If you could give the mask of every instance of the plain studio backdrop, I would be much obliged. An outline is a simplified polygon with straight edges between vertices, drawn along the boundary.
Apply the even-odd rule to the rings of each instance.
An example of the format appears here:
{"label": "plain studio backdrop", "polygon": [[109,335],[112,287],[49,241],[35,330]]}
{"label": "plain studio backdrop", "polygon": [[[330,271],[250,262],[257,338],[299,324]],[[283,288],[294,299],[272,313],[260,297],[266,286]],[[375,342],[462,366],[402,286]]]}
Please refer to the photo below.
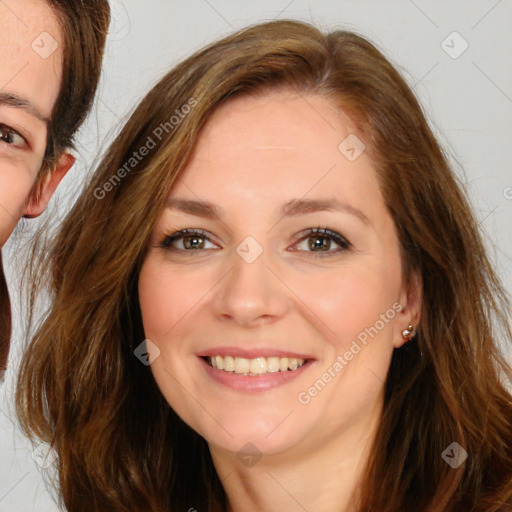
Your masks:
{"label": "plain studio backdrop", "polygon": [[[454,168],[467,188],[485,237],[490,257],[494,261],[507,288],[512,284],[512,231],[509,226],[512,215],[512,71],[509,58],[512,40],[512,0],[461,0],[446,2],[439,0],[261,0],[257,2],[229,0],[111,0],[113,15],[107,47],[103,76],[93,112],[78,136],[77,163],[66,178],[51,204],[51,215],[58,217],[68,211],[92,167],[136,104],[155,81],[175,64],[206,44],[250,24],[275,19],[298,19],[313,23],[323,29],[345,28],[359,32],[375,43],[402,72],[418,96],[443,147],[450,156]],[[11,290],[15,331],[5,383],[0,388],[0,512],[22,511],[53,512],[59,510],[45,487],[44,478],[52,478],[51,468],[44,471],[33,446],[24,438],[15,422],[12,402],[15,377],[23,338],[18,279],[24,263],[12,255],[19,244],[37,225],[37,221],[31,221],[19,229],[5,249],[4,260]],[[0,16],[12,15],[6,7],[16,11],[16,0],[0,0]]]}

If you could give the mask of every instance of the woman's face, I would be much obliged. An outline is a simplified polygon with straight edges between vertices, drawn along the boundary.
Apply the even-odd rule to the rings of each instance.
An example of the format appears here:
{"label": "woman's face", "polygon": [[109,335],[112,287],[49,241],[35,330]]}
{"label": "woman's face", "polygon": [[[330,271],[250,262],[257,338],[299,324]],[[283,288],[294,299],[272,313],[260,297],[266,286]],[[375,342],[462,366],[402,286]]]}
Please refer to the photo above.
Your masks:
{"label": "woman's face", "polygon": [[311,449],[377,419],[381,411],[384,382],[394,347],[402,345],[401,331],[416,317],[401,270],[400,248],[392,218],[386,209],[372,164],[346,118],[324,97],[281,91],[258,97],[239,97],[216,110],[201,134],[190,163],[170,193],[167,207],[157,223],[140,276],[139,292],[145,335],[160,351],[150,366],[159,387],[172,408],[215,448],[236,452],[242,449],[269,454]]}

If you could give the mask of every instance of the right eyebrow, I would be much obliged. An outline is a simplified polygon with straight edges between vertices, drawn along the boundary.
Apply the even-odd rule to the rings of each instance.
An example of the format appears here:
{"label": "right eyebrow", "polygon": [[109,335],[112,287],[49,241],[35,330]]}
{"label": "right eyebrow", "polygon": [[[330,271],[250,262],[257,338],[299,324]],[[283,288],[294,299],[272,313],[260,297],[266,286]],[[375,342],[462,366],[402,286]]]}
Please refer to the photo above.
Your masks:
{"label": "right eyebrow", "polygon": [[178,210],[184,213],[210,219],[220,218],[221,217],[219,209],[211,203],[203,201],[189,200],[168,198],[165,205],[166,208]]}
{"label": "right eyebrow", "polygon": [[15,94],[11,93],[0,92],[0,105],[4,105],[10,107],[21,109],[25,111],[34,117],[41,121],[47,125],[50,123],[50,119],[46,117],[31,103],[27,100]]}

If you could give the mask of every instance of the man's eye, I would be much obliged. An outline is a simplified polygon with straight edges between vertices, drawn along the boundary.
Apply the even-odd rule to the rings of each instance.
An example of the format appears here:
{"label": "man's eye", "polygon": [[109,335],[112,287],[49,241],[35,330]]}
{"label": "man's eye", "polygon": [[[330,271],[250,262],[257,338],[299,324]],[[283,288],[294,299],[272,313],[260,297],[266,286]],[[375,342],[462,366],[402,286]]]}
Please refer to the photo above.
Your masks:
{"label": "man's eye", "polygon": [[24,137],[16,131],[6,125],[0,123],[0,141],[9,145],[20,148],[27,148],[28,144]]}
{"label": "man's eye", "polygon": [[161,248],[185,251],[211,249],[217,249],[218,247],[210,241],[206,234],[202,231],[189,229],[185,229],[165,237],[160,244]]}
{"label": "man's eye", "polygon": [[328,229],[318,228],[316,229],[311,229],[307,231],[301,241],[294,245],[294,249],[302,251],[320,253],[330,253],[342,251],[350,248],[351,244],[340,234]]}

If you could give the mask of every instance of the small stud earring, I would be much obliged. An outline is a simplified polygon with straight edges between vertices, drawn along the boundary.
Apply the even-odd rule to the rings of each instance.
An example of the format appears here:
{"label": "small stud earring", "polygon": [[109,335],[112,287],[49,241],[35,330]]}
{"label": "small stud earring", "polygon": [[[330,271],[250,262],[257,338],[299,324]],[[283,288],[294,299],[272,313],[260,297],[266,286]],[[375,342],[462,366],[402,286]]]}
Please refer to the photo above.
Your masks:
{"label": "small stud earring", "polygon": [[411,325],[409,325],[408,328],[403,330],[402,333],[402,337],[408,341],[412,339],[416,334],[415,328]]}

